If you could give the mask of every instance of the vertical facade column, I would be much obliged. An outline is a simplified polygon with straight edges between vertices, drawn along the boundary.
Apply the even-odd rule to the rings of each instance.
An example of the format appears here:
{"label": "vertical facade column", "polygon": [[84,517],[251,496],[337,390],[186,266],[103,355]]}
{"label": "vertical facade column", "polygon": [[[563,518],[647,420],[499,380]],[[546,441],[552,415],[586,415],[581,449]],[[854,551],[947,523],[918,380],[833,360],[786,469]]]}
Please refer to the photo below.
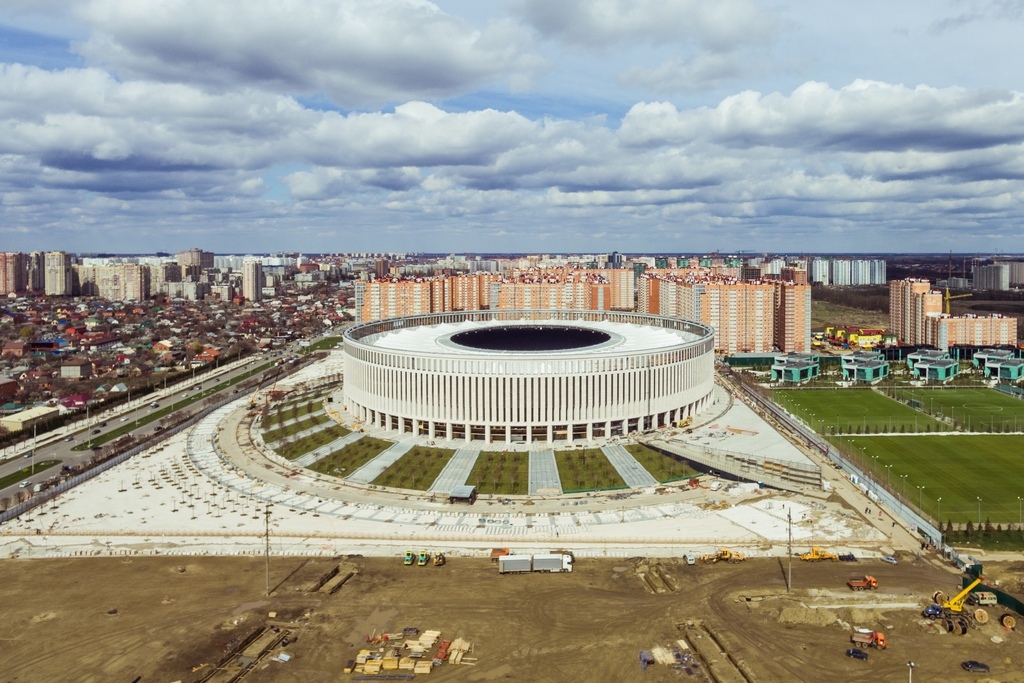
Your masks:
{"label": "vertical facade column", "polygon": [[547,429],[547,443],[552,444],[554,440],[553,437],[553,425],[549,424],[546,429]]}
{"label": "vertical facade column", "polygon": [[505,442],[508,446],[512,442],[511,437],[511,426],[505,424],[504,428],[505,438]]}
{"label": "vertical facade column", "polygon": [[453,427],[451,422],[446,422],[446,440],[451,441],[453,438]]}
{"label": "vertical facade column", "polygon": [[435,439],[435,430],[436,426],[435,422],[432,420],[428,422],[428,437],[431,441]]}
{"label": "vertical facade column", "polygon": [[492,431],[491,426],[488,422],[485,426],[485,442],[490,444],[492,440]]}
{"label": "vertical facade column", "polygon": [[593,441],[594,437],[593,432],[593,423],[588,421],[586,431],[586,437],[587,441]]}
{"label": "vertical facade column", "polygon": [[471,429],[471,425],[467,423],[464,425],[465,429],[465,440],[467,443],[471,442],[472,436]]}

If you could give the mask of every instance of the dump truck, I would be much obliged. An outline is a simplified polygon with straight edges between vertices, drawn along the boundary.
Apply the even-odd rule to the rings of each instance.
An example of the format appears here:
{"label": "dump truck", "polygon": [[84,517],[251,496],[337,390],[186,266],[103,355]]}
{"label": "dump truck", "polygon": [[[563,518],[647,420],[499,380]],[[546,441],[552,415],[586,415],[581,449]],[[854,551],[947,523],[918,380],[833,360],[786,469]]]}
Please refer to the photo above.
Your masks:
{"label": "dump truck", "polygon": [[568,554],[539,554],[534,556],[528,555],[509,555],[498,558],[499,573],[519,573],[542,572],[546,573],[571,572],[573,565],[573,556]]}
{"label": "dump truck", "polygon": [[853,577],[848,580],[847,584],[851,589],[856,591],[863,590],[874,590],[878,588],[878,583],[875,577],[867,575],[859,577]]}
{"label": "dump truck", "polygon": [[880,649],[886,649],[887,645],[884,633],[876,631],[867,631],[865,632],[853,632],[851,635],[851,643],[864,647],[874,647]]}

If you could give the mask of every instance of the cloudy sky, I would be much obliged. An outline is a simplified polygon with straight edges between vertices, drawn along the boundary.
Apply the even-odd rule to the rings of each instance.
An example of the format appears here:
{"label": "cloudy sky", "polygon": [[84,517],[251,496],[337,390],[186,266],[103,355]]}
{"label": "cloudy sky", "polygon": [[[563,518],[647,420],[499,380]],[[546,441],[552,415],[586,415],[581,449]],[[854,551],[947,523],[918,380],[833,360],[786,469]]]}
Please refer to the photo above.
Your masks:
{"label": "cloudy sky", "polygon": [[325,0],[4,0],[0,5],[0,249],[130,252],[176,251],[193,245],[219,252],[305,251],[622,252],[766,251],[775,252],[1024,252],[1024,0],[863,0],[854,3],[799,0]]}

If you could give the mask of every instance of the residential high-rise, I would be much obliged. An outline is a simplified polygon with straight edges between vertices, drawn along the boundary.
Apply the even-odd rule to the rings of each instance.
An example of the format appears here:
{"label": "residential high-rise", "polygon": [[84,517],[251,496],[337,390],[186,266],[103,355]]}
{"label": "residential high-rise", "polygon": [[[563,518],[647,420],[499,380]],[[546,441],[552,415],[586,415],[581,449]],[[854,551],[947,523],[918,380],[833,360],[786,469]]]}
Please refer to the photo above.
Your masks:
{"label": "residential high-rise", "polygon": [[248,301],[258,301],[262,300],[262,290],[264,283],[264,279],[262,265],[260,261],[251,260],[253,261],[246,261],[243,265],[242,292],[243,297]]}
{"label": "residential high-rise", "polygon": [[214,254],[195,248],[177,253],[176,258],[178,264],[182,269],[190,267],[198,267],[200,271],[213,268],[214,266]]}
{"label": "residential high-rise", "polygon": [[51,296],[70,296],[72,292],[72,280],[71,259],[70,255],[62,251],[46,252],[44,259],[44,294]]}
{"label": "residential high-rise", "polygon": [[151,290],[150,267],[146,265],[134,264],[114,264],[112,265],[77,265],[73,267],[74,279],[77,284],[75,293],[84,296],[95,296],[113,301],[141,301],[149,298]]}
{"label": "residential high-rise", "polygon": [[25,292],[26,286],[27,262],[26,255],[21,252],[0,252],[0,295]]}
{"label": "residential high-rise", "polygon": [[979,266],[975,267],[973,273],[973,290],[991,290],[1004,291],[1009,290],[1010,284],[1010,266],[1006,263],[998,263],[998,264]]}
{"label": "residential high-rise", "polygon": [[774,286],[775,292],[775,344],[778,349],[788,351],[811,352],[811,287],[805,284],[790,282],[775,282]]}
{"label": "residential high-rise", "polygon": [[45,277],[45,258],[43,252],[32,252],[28,255],[26,285],[28,292],[39,293],[44,291]]}
{"label": "residential high-rise", "polygon": [[910,278],[903,280],[890,281],[890,328],[902,343],[911,345],[928,343],[925,319],[927,315],[939,315],[942,311],[942,293],[931,289],[930,280]]}

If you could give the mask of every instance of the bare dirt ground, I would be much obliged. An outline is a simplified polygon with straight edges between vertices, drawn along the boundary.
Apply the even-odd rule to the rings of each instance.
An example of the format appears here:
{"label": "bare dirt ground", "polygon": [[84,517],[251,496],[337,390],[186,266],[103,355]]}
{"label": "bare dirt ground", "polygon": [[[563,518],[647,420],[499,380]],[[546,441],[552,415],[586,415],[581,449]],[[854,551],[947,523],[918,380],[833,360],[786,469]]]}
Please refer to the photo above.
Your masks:
{"label": "bare dirt ground", "polygon": [[[351,680],[341,671],[373,631],[401,631],[404,626],[441,630],[443,639],[460,636],[474,643],[475,666],[443,665],[424,679],[436,681],[826,681],[905,680],[908,660],[916,662],[914,681],[1024,681],[1024,635],[991,623],[962,637],[939,633],[918,615],[934,589],[954,589],[957,577],[927,562],[905,561],[894,567],[877,561],[813,564],[794,561],[794,594],[785,596],[784,560],[756,560],[734,565],[683,565],[672,561],[580,560],[572,574],[501,576],[488,560],[451,558],[445,567],[405,567],[399,558],[271,559],[273,595],[266,599],[262,558],[111,558],[0,561],[0,612],[3,616],[0,682],[198,682],[215,673],[215,666],[269,623],[282,629],[269,639],[298,637],[284,646],[277,644],[241,680],[247,683],[275,681],[312,683]],[[701,671],[692,676],[659,664],[641,672],[637,652],[684,638],[703,659]],[[851,627],[885,629],[889,650],[871,652],[867,662],[845,658]],[[848,577],[866,572],[879,578],[879,591],[852,593],[844,584]],[[1024,562],[992,567],[1005,582],[1024,579]],[[981,660],[993,667],[990,676],[962,672],[958,663],[965,659]],[[355,572],[333,596],[316,589],[340,564],[340,572],[326,587]],[[287,663],[270,659],[283,651],[292,657]],[[212,681],[230,680],[231,669]]]}

